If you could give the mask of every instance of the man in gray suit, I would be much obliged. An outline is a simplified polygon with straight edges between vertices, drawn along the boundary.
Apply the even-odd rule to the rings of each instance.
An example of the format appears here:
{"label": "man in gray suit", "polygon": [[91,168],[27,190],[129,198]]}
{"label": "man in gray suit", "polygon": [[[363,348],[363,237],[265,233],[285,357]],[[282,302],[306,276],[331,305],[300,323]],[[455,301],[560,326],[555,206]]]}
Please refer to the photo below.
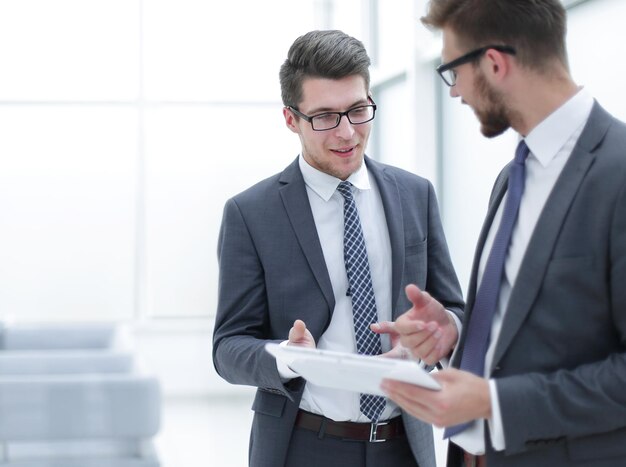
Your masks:
{"label": "man in gray suit", "polygon": [[[408,289],[415,306],[395,322],[395,331],[401,334],[401,343],[431,363],[441,358],[456,344],[451,367],[436,375],[444,389],[434,393],[409,385],[385,382],[384,388],[393,400],[419,418],[447,428],[451,441],[448,456],[448,466],[486,465],[490,467],[547,466],[613,467],[626,465],[626,126],[607,113],[569,74],[565,44],[566,14],[560,0],[432,0],[424,24],[443,30],[443,64],[438,69],[454,97],[459,97],[476,112],[484,136],[496,136],[511,126],[521,137],[517,160],[505,167],[496,181],[484,226],[479,238],[468,293],[468,304],[458,345],[440,330],[448,326],[441,306],[414,287]],[[498,240],[505,225],[512,226],[503,249]],[[422,328],[430,321],[443,323],[435,333]],[[517,203],[517,220],[507,215]],[[500,257],[499,272],[492,267]]]}
{"label": "man in gray suit", "polygon": [[[352,301],[363,286],[350,283],[344,259],[344,214],[349,198],[355,201],[367,260],[350,273],[367,273],[374,299],[367,306],[375,315],[365,323],[364,334],[372,343],[381,339],[368,328],[371,322],[394,319],[410,306],[402,287],[412,281],[431,293],[453,314],[461,317],[462,299],[442,229],[433,187],[426,179],[368,159],[364,153],[377,108],[369,92],[369,58],[361,42],[339,31],[313,31],[295,40],[280,71],[285,126],[300,137],[303,152],[284,171],[257,184],[226,202],[218,245],[220,270],[219,297],[214,336],[213,359],[217,372],[229,382],[259,387],[253,404],[254,415],[249,452],[250,466],[291,467],[435,466],[431,426],[409,416],[402,417],[399,407],[381,397],[375,405],[380,411],[370,417],[364,413],[360,394],[310,385],[287,367],[280,366],[263,348],[270,341],[356,353],[355,324]],[[380,352],[398,352],[395,340],[382,339]]]}

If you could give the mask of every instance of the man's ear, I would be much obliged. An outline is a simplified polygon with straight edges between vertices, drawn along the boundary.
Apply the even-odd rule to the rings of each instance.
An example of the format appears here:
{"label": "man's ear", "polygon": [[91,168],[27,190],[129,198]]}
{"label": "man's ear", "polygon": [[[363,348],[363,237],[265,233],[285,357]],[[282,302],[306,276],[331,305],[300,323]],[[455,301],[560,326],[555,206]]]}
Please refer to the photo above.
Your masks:
{"label": "man's ear", "polygon": [[509,55],[494,49],[489,49],[485,54],[485,60],[483,60],[487,68],[484,70],[489,79],[495,82],[501,81],[510,73],[511,67],[511,61],[512,57]]}
{"label": "man's ear", "polygon": [[292,111],[287,107],[283,107],[283,115],[285,119],[285,123],[288,129],[289,128],[292,132],[296,133],[299,133],[299,128],[296,124],[296,118]]}

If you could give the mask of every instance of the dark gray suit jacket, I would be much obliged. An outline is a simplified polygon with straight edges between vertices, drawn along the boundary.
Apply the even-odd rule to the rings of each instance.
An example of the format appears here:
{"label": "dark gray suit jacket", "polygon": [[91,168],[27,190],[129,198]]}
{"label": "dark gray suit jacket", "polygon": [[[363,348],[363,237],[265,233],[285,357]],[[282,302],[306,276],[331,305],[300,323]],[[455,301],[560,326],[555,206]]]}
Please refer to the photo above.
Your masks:
{"label": "dark gray suit jacket", "polygon": [[[611,467],[626,465],[626,127],[595,103],[589,119],[538,220],[513,288],[496,349],[490,376],[496,379],[504,426],[506,448],[505,452],[493,452],[487,439],[487,466],[492,467],[544,466]],[[476,272],[487,233],[506,188],[507,167],[495,184],[486,220],[479,239],[469,288],[464,329],[471,316],[476,287]],[[448,466],[459,466],[458,451],[451,442]],[[462,352],[457,352],[453,365],[458,366]],[[462,333],[460,351],[466,335]]]}
{"label": "dark gray suit jacket", "polygon": [[[259,387],[253,404],[254,416],[250,445],[250,464],[255,467],[278,467],[284,464],[290,438],[305,382],[299,377],[286,384],[282,383],[273,357],[263,350],[267,341],[284,341],[295,319],[303,319],[317,342],[329,324],[335,303],[330,281],[309,203],[304,181],[296,160],[282,172],[265,180],[229,200],[225,206],[218,245],[220,270],[218,307],[214,332],[213,359],[217,372],[230,383]],[[412,306],[404,294],[404,286],[414,282],[460,316],[462,307],[461,292],[449,255],[440,220],[434,192],[429,182],[405,171],[366,159],[368,170],[378,185],[387,220],[392,252],[392,314],[394,319]],[[414,452],[421,467],[435,467],[431,427],[406,415],[405,422]]]}

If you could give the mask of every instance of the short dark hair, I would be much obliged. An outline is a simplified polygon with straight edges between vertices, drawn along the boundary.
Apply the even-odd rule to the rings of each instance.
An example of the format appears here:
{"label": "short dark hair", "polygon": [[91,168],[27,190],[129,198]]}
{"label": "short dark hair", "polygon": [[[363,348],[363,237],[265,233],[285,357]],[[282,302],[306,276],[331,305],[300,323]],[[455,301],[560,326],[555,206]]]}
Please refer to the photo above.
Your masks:
{"label": "short dark hair", "polygon": [[285,106],[292,106],[296,108],[302,100],[302,83],[307,78],[316,78],[339,79],[357,74],[364,78],[367,92],[369,89],[370,78],[369,73],[370,59],[362,42],[338,30],[315,30],[298,37],[290,47],[287,58],[281,67],[279,73],[282,101]]}
{"label": "short dark hair", "polygon": [[539,71],[548,71],[556,59],[567,68],[568,62],[565,42],[566,30],[566,12],[560,0],[430,0],[427,15],[421,18],[422,23],[428,27],[438,29],[448,28],[454,32],[461,44],[469,50],[490,44],[499,44],[513,46],[516,50],[516,57],[521,65]]}

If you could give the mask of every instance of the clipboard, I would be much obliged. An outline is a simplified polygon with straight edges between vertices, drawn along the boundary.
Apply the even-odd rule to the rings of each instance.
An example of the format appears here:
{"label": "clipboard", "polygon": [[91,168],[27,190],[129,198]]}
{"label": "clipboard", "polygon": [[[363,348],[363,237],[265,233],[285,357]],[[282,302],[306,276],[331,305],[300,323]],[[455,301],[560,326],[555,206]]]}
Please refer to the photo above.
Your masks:
{"label": "clipboard", "polygon": [[385,396],[384,392],[380,388],[383,379],[393,379],[421,386],[428,389],[435,390],[441,389],[439,383],[423,368],[416,361],[395,359],[378,356],[367,356],[349,353],[267,343],[265,347],[266,351],[282,362],[309,382],[316,385],[355,392]]}

